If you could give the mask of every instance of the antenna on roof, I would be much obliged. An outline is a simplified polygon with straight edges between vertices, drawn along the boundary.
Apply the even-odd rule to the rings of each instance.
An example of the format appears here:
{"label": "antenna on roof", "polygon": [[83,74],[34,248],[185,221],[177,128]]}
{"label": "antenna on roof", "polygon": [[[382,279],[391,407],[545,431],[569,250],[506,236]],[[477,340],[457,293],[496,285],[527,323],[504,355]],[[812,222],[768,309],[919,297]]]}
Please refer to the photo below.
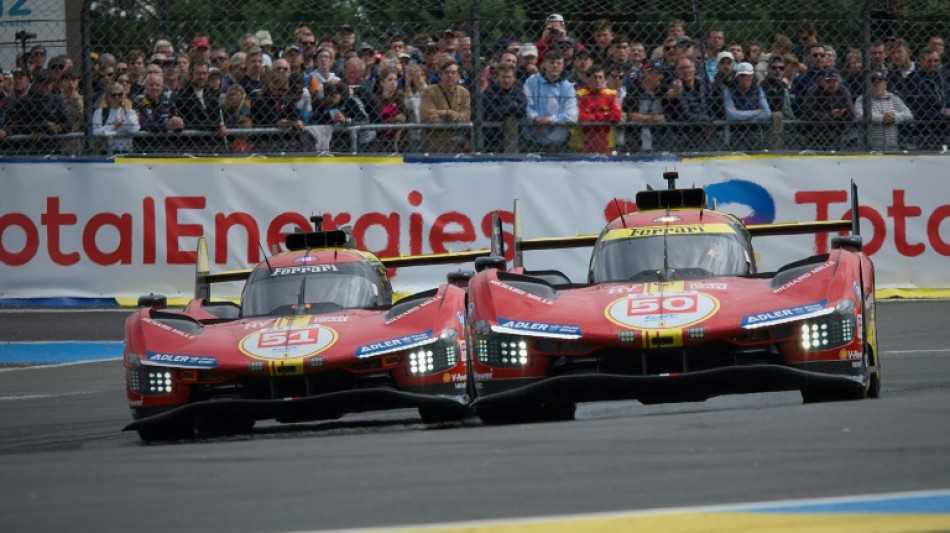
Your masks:
{"label": "antenna on roof", "polygon": [[665,171],[663,174],[663,178],[668,181],[668,190],[675,190],[675,183],[678,178],[678,171]]}
{"label": "antenna on roof", "polygon": [[623,226],[626,230],[627,229],[627,225],[626,225],[624,217],[623,210],[620,205],[618,200],[615,196],[614,199],[613,199]]}
{"label": "antenna on roof", "polygon": [[309,218],[314,225],[314,229],[318,232],[323,231],[323,227],[324,217],[321,215],[314,215]]}
{"label": "antenna on roof", "polygon": [[267,265],[270,272],[273,272],[273,269],[269,261],[266,251],[263,246],[262,243],[258,242],[261,251],[264,258],[264,260]]}

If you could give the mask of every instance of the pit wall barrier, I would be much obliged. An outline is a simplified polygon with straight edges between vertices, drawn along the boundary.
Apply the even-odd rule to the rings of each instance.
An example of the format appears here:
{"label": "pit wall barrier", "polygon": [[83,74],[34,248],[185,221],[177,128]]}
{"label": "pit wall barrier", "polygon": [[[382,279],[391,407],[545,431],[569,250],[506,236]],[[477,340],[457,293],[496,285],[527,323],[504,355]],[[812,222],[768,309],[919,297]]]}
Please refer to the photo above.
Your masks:
{"label": "pit wall barrier", "polygon": [[[66,162],[0,161],[0,305],[133,305],[138,295],[154,293],[183,301],[193,293],[195,251],[198,237],[208,238],[213,271],[245,268],[258,262],[296,226],[309,227],[309,216],[323,214],[327,228],[350,225],[359,245],[383,257],[488,248],[492,213],[501,213],[510,255],[513,199],[522,201],[524,238],[598,233],[609,218],[632,206],[637,190],[667,187],[661,173],[677,169],[680,187],[703,187],[718,210],[730,212],[749,223],[850,218],[849,185],[852,178],[859,186],[865,251],[875,260],[879,297],[950,297],[950,194],[946,194],[950,156],[861,156],[781,156],[627,159],[546,159],[542,160],[365,158],[301,159],[155,159],[75,160]],[[786,263],[829,249],[831,234],[756,238],[760,270],[773,270]],[[528,268],[559,268],[577,282],[585,281],[590,249],[527,252],[524,262]],[[471,264],[403,269],[393,272],[394,288],[407,293],[441,283],[449,271],[473,269]],[[242,285],[235,283],[213,288],[214,297],[238,299]]]}

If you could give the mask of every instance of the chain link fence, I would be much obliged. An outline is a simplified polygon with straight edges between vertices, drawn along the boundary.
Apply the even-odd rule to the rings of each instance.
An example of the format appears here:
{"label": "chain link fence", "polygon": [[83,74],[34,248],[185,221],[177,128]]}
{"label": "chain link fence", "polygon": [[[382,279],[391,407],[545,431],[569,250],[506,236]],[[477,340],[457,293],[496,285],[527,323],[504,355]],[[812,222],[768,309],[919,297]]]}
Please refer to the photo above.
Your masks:
{"label": "chain link fence", "polygon": [[0,59],[5,81],[0,108],[0,155],[40,157],[136,154],[162,155],[345,154],[603,154],[842,151],[943,151],[948,143],[950,84],[944,46],[950,7],[946,2],[769,0],[534,1],[468,0],[363,3],[344,0],[326,2],[234,0],[225,4],[187,0],[24,0],[0,3]]}

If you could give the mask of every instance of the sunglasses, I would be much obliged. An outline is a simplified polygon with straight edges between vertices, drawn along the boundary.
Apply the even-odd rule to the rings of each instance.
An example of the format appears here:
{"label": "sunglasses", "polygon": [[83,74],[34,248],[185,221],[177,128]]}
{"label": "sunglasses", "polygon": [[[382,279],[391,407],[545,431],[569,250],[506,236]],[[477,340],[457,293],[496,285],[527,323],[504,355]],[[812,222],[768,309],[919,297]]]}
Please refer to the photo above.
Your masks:
{"label": "sunglasses", "polygon": [[55,65],[51,65],[49,68],[52,70],[60,70],[65,68],[65,65],[61,65],[57,64]]}
{"label": "sunglasses", "polygon": [[623,74],[612,74],[611,73],[610,78],[617,79],[621,79],[623,78]]}
{"label": "sunglasses", "polygon": [[229,58],[225,57],[215,57],[211,59],[214,62],[218,62],[225,61]]}
{"label": "sunglasses", "polygon": [[785,67],[785,65],[774,65],[769,68],[772,70],[783,70]]}
{"label": "sunglasses", "polygon": [[675,50],[676,46],[675,45],[671,45],[669,46],[664,46],[663,50],[668,51]]}
{"label": "sunglasses", "polygon": [[113,93],[109,96],[116,98],[122,98],[125,96],[124,93]]}
{"label": "sunglasses", "polygon": [[311,46],[316,44],[316,42],[314,41],[303,41],[300,43],[304,46]]}

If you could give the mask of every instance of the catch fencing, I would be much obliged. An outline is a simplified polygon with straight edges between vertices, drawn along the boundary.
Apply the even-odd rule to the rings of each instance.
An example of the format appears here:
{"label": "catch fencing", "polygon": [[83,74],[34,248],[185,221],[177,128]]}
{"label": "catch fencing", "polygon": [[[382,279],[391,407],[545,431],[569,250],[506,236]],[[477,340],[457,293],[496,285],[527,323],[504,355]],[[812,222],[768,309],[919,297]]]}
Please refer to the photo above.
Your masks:
{"label": "catch fencing", "polygon": [[[642,0],[626,1],[436,0],[359,2],[343,0],[325,2],[236,0],[223,4],[192,0],[85,0],[26,0],[0,3],[0,65],[6,75],[5,99],[0,102],[0,156],[49,157],[132,153],[150,155],[211,154],[215,155],[401,153],[605,154],[763,152],[932,152],[945,150],[950,134],[950,86],[942,65],[950,6],[943,2],[910,2],[895,0]],[[618,92],[619,118],[582,98],[575,102],[580,111],[556,124],[537,123],[531,114],[493,115],[499,94],[491,88],[505,61],[515,62],[516,90],[538,67],[546,49],[563,58],[566,79],[582,88],[590,68],[603,67],[607,87]],[[416,75],[434,85],[440,57],[458,61],[471,112],[450,122],[421,123],[421,85],[410,80]],[[337,110],[324,96],[325,80],[312,81],[312,68],[322,73],[318,50],[332,49],[330,68],[346,86],[341,101],[359,100],[344,120],[332,120]],[[212,67],[201,92],[216,95],[215,113],[188,108],[194,63]],[[767,103],[736,85],[737,65],[749,62]],[[397,73],[399,97],[375,96],[382,89],[374,75],[391,68]],[[900,97],[909,115],[895,101],[876,98],[873,72],[881,70],[889,91]],[[150,70],[162,74],[165,96],[149,96],[145,76]],[[682,58],[691,58],[699,88],[676,88],[692,76],[677,69]],[[849,97],[822,92],[831,66]],[[916,62],[917,73],[905,77],[901,48]],[[644,62],[660,73],[656,90],[649,89]],[[13,71],[19,55],[32,79]],[[62,98],[36,96],[45,84]],[[258,45],[262,50],[263,68],[252,58]],[[227,96],[231,85],[241,85],[243,94]],[[171,127],[165,119],[172,115],[185,119]],[[938,65],[926,63],[936,51]],[[161,108],[162,97],[175,106]],[[570,107],[561,99],[554,107]]]}

